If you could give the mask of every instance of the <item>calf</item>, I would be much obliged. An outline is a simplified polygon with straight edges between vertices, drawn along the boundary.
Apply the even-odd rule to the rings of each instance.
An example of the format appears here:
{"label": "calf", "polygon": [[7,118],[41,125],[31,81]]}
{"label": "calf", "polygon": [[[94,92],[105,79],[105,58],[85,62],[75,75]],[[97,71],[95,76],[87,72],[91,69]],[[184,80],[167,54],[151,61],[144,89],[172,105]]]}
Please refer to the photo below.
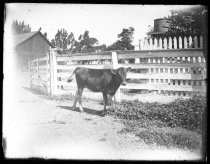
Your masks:
{"label": "calf", "polygon": [[77,100],[79,100],[79,107],[81,112],[83,112],[83,110],[81,102],[81,98],[83,91],[84,88],[88,88],[90,90],[94,92],[102,92],[104,101],[104,111],[106,110],[107,98],[107,94],[113,96],[116,92],[120,85],[126,85],[126,77],[127,73],[131,68],[132,67],[126,68],[121,67],[117,69],[92,69],[81,67],[77,67],[73,72],[71,76],[69,77],[68,82],[71,82],[72,80],[73,75],[75,74],[78,89],[76,92],[75,100],[74,101],[73,108],[77,107],[76,106]]}

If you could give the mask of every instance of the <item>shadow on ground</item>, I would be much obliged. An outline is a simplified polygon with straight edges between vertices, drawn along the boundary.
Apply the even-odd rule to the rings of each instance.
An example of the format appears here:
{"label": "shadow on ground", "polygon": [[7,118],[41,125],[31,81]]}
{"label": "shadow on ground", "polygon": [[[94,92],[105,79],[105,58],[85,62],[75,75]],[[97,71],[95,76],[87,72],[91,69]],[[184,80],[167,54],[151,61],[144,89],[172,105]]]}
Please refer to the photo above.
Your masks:
{"label": "shadow on ground", "polygon": [[[102,111],[95,110],[93,109],[83,108],[85,113],[91,114],[92,115],[96,115],[102,117],[106,116],[104,115],[106,114]],[[24,89],[32,93],[32,94],[39,95],[47,95],[41,92],[27,87],[23,87]],[[79,112],[80,112],[79,108],[73,109],[72,107],[68,106],[63,106],[59,105],[61,106],[55,106],[63,109],[74,111]]]}
{"label": "shadow on ground", "polygon": [[21,87],[28,91],[36,95],[47,95],[43,93],[34,89],[33,89],[26,87]]}
{"label": "shadow on ground", "polygon": [[[102,117],[106,116],[105,115],[103,111],[94,110],[94,109],[83,108],[84,112],[92,115],[96,115]],[[81,113],[80,112],[79,108],[76,107],[76,109],[71,108],[73,107],[68,106],[64,106],[58,105],[60,106],[55,106],[63,109],[74,111],[77,112]]]}

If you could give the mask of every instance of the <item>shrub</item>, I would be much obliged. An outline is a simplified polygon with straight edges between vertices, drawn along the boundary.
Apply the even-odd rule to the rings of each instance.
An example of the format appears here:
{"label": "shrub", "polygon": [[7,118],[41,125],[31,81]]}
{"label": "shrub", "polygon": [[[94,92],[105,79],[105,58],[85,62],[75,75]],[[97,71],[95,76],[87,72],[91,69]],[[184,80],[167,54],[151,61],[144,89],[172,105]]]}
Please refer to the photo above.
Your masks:
{"label": "shrub", "polygon": [[201,132],[202,113],[206,107],[206,97],[200,96],[193,96],[192,98],[184,100],[185,99],[177,99],[174,101],[170,103],[166,104],[161,104],[156,102],[154,103],[144,103],[137,100],[131,101],[123,102],[116,104],[116,110],[112,107],[109,108],[108,113],[108,114],[113,115],[115,115],[123,119],[131,120],[135,120],[137,121],[142,119],[157,120],[162,122],[166,124],[167,126],[172,127],[180,127],[184,128],[188,130],[192,130],[197,132]]}

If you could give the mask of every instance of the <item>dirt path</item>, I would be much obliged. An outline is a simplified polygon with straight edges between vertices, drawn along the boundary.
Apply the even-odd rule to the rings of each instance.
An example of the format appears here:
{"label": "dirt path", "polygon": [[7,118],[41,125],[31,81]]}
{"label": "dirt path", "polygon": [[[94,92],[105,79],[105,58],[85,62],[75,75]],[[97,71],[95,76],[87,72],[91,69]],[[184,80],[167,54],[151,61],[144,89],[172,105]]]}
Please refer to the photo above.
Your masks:
{"label": "dirt path", "polygon": [[173,160],[179,160],[198,159],[199,155],[193,152],[175,149],[169,149],[158,147],[152,147],[146,144],[137,137],[129,133],[125,134],[118,133],[124,126],[121,120],[108,116],[102,117],[96,112],[104,108],[103,106],[95,102],[89,101],[84,102],[85,113],[81,113],[71,110],[72,102],[63,101],[48,100],[42,95],[35,94],[26,87],[19,87],[15,93],[11,93],[4,97],[3,129],[4,135],[7,141],[7,147],[6,156],[14,158],[36,157],[47,158],[72,159],[118,159],[141,160],[154,160],[158,159]]}

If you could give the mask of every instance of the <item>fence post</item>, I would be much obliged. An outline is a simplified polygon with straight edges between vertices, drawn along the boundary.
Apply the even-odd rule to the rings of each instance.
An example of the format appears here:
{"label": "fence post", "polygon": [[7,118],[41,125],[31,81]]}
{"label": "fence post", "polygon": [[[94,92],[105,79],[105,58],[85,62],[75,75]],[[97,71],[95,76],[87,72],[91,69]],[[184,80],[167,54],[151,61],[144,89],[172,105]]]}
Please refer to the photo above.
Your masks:
{"label": "fence post", "polygon": [[203,38],[201,34],[200,39],[200,48],[203,48]]}
{"label": "fence post", "polygon": [[29,69],[30,81],[30,88],[32,88],[32,79],[31,66],[31,60],[29,60]]}
{"label": "fence post", "polygon": [[169,37],[169,49],[172,49],[172,39],[173,38]]}
{"label": "fence post", "polygon": [[194,38],[194,47],[197,48],[198,48],[198,40],[196,35]]}
{"label": "fence post", "polygon": [[178,38],[174,37],[174,49],[177,49],[177,39]]}
{"label": "fence post", "polygon": [[167,40],[168,39],[164,38],[164,49],[167,49]]}
{"label": "fence post", "polygon": [[37,65],[36,64],[37,77],[37,81],[40,86],[39,75],[39,58],[36,59]]}
{"label": "fence post", "polygon": [[51,95],[56,95],[57,93],[57,75],[56,77],[57,72],[56,65],[57,67],[56,56],[57,49],[50,49],[49,57],[50,61],[50,89]]}
{"label": "fence post", "polygon": [[182,49],[183,48],[182,43],[182,39],[180,35],[179,38],[179,49]]}
{"label": "fence post", "polygon": [[154,42],[154,48],[152,49],[157,49],[157,39],[155,37]]}
{"label": "fence post", "polygon": [[142,50],[142,41],[143,40],[139,39],[139,50]]}
{"label": "fence post", "polygon": [[189,47],[192,48],[192,37],[190,35],[189,40]]}
{"label": "fence post", "polygon": [[[117,69],[118,67],[118,57],[116,52],[112,52],[112,59],[113,69]],[[119,87],[114,96],[115,100],[118,102],[122,101],[121,100],[120,91],[120,87]]]}
{"label": "fence post", "polygon": [[184,40],[184,47],[185,49],[188,48],[187,37],[185,35]]}
{"label": "fence post", "polygon": [[153,48],[153,42],[152,38],[149,39],[150,44],[149,47],[151,51]]}
{"label": "fence post", "polygon": [[50,77],[51,77],[50,74],[51,76],[50,72],[51,74],[50,69],[50,51],[48,51],[46,63],[47,67],[47,93],[50,94],[51,90],[51,84],[50,86],[51,82],[51,80]]}
{"label": "fence post", "polygon": [[160,38],[159,41],[159,49],[160,49],[164,48],[162,46],[162,38]]}
{"label": "fence post", "polygon": [[135,58],[135,63],[140,63],[140,58]]}
{"label": "fence post", "polygon": [[146,37],[145,42],[144,50],[148,50],[149,48],[148,39]]}

